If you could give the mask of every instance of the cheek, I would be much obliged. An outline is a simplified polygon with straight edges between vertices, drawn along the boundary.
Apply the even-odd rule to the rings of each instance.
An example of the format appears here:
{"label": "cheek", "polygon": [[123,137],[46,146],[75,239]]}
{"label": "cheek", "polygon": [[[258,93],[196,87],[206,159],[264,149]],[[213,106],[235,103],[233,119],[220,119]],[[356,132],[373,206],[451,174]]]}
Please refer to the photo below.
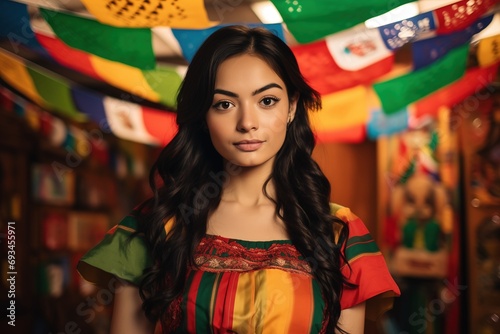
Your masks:
{"label": "cheek", "polygon": [[287,115],[279,114],[274,114],[265,120],[266,125],[265,127],[270,133],[270,134],[275,136],[278,135],[282,134],[286,131],[287,125]]}

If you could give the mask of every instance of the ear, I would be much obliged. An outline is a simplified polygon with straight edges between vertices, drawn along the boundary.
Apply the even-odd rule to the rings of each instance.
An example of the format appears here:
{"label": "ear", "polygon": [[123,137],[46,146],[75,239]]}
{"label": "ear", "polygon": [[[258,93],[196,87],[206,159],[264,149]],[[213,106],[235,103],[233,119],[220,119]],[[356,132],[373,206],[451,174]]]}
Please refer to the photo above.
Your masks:
{"label": "ear", "polygon": [[290,123],[292,122],[295,116],[299,95],[297,92],[295,95],[290,98],[289,102],[288,121],[286,122]]}

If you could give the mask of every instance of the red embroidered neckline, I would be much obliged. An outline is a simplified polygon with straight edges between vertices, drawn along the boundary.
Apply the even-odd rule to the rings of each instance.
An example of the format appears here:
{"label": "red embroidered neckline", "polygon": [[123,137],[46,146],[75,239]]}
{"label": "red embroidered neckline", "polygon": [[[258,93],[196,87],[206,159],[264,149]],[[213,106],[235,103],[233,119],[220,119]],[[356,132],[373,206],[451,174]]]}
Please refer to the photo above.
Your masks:
{"label": "red embroidered neckline", "polygon": [[[199,244],[195,252],[195,264],[202,270],[212,272],[234,271],[241,272],[264,269],[276,268],[295,273],[311,275],[312,271],[308,262],[302,259],[300,254],[293,244],[287,240],[265,241],[258,241],[256,242],[225,238],[220,236],[212,235],[206,235]],[[261,248],[257,247],[253,248],[245,246],[244,243],[253,244],[270,244],[269,248]]]}

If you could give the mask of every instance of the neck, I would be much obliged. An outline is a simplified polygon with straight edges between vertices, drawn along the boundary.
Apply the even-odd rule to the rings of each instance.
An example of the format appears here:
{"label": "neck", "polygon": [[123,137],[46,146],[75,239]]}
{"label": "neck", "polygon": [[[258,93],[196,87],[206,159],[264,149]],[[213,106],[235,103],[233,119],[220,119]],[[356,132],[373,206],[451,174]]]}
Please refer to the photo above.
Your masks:
{"label": "neck", "polygon": [[[252,206],[270,204],[271,202],[264,194],[263,189],[264,183],[271,174],[273,168],[265,168],[264,166],[254,167],[243,167],[227,164],[226,171],[229,176],[223,188],[222,200],[225,201],[235,202],[247,206]],[[275,190],[273,181],[271,179],[266,186],[266,192],[271,198],[275,198]]]}

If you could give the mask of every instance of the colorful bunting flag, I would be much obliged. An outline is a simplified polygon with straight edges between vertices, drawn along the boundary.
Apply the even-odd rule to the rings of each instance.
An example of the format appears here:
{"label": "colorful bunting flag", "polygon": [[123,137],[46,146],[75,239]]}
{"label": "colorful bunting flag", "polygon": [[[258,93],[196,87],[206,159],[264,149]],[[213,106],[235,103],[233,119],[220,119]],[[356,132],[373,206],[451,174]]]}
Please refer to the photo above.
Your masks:
{"label": "colorful bunting flag", "polygon": [[372,139],[376,139],[381,136],[385,135],[385,136],[400,132],[405,130],[408,128],[409,116],[409,112],[407,108],[401,110],[389,115],[385,114],[381,109],[370,111],[370,118],[367,124],[367,134],[368,138]]}
{"label": "colorful bunting flag", "polygon": [[434,10],[434,14],[438,23],[437,32],[439,34],[446,34],[460,30],[462,30],[473,24],[477,20],[498,2],[498,0],[463,0]]}
{"label": "colorful bunting flag", "polygon": [[426,12],[407,19],[402,20],[379,27],[378,29],[386,46],[389,50],[395,50],[401,47],[410,41],[425,33],[435,30],[436,26],[434,20],[433,12]]}
{"label": "colorful bunting flag", "polygon": [[447,85],[463,76],[465,71],[469,45],[463,45],[451,51],[445,56],[431,65],[411,73],[406,74],[384,82],[374,84],[373,87],[381,101],[384,113],[391,114],[422,98],[436,90]]}
{"label": "colorful bunting flag", "polygon": [[413,68],[416,70],[426,66],[445,55],[452,49],[469,42],[473,36],[488,26],[491,22],[493,18],[493,15],[489,15],[478,20],[464,30],[453,33],[415,41],[411,45],[412,50]]}
{"label": "colorful bunting flag", "polygon": [[[293,46],[291,48],[298,62],[301,72],[311,86],[323,95],[349,88],[362,84],[369,84],[381,76],[390,72],[393,67],[394,58],[391,52],[387,57],[368,65],[365,67],[355,71],[348,71],[339,67],[333,58],[327,45],[325,40],[308,44]],[[353,54],[352,57],[359,57]]]}
{"label": "colorful bunting flag", "polygon": [[71,92],[74,103],[78,109],[90,119],[94,121],[104,133],[112,133],[107,122],[106,115],[102,101],[105,96],[92,91],[79,87],[73,87]]}
{"label": "colorful bunting flag", "polygon": [[[98,1],[94,0],[82,0],[82,2],[90,13],[92,13],[101,23],[123,27],[143,27],[166,26],[180,28],[203,28],[214,24],[209,21],[203,0],[174,0],[170,1],[160,0],[129,0],[125,1],[115,0]],[[231,4],[223,4],[227,7]]]}
{"label": "colorful bunting flag", "polygon": [[151,29],[145,28],[119,28],[105,25],[93,20],[72,15],[40,8],[40,12],[55,33],[63,42],[72,47],[98,56],[106,59],[122,63],[145,70],[150,70],[156,68],[156,61],[152,45],[152,40]]}
{"label": "colorful bunting flag", "polygon": [[313,0],[291,1],[272,0],[287,26],[287,27],[298,42],[303,43],[311,42],[340,31],[348,29],[365,21],[370,18],[383,14],[399,6],[412,1],[413,0],[401,0],[397,1],[383,0],[360,0],[352,2],[337,0]]}
{"label": "colorful bunting flag", "polygon": [[432,94],[418,101],[414,105],[414,116],[417,118],[427,115],[431,115],[436,116],[440,107],[451,107],[462,101],[468,97],[478,92],[492,82],[496,77],[499,64],[498,63],[491,65],[488,67],[480,67],[469,69],[461,79],[449,85],[438,90]]}
{"label": "colorful bunting flag", "polygon": [[477,57],[479,65],[483,67],[486,67],[496,63],[500,60],[500,47],[499,49],[500,41],[500,35],[496,35],[480,40],[478,45],[477,52]]}
{"label": "colorful bunting flag", "polygon": [[[205,40],[210,35],[217,30],[228,25],[219,25],[211,28],[197,30],[193,29],[171,29],[171,31],[177,40],[182,50],[182,54],[189,63],[198,49]],[[260,24],[243,24],[250,27],[263,27],[272,32],[286,42],[283,30],[282,24]]]}
{"label": "colorful bunting flag", "polygon": [[332,142],[341,143],[361,143],[366,140],[366,127],[363,123],[358,125],[355,125],[344,128],[341,128],[329,131],[316,131],[315,133],[316,139],[318,143],[334,143]]}
{"label": "colorful bunting flag", "polygon": [[0,38],[6,38],[15,52],[17,53],[19,45],[27,47],[47,57],[48,55],[45,50],[38,42],[33,31],[32,31],[30,23],[30,17],[27,9],[27,5],[11,1],[0,1]]}
{"label": "colorful bunting flag", "polygon": [[171,112],[166,112],[149,108],[142,105],[142,113],[144,124],[146,131],[159,141],[161,145],[166,145],[174,136],[177,132],[176,114]]}
{"label": "colorful bunting flag", "polygon": [[91,55],[82,51],[69,47],[60,40],[56,38],[40,33],[36,33],[36,38],[39,42],[47,51],[51,57],[61,64],[69,68],[71,68],[79,72],[99,80],[104,80],[96,71],[93,67],[90,59]]}
{"label": "colorful bunting flag", "polygon": [[41,106],[48,107],[47,103],[43,99],[38,92],[36,87],[32,79],[23,62],[5,52],[0,50],[0,77],[11,86]]}
{"label": "colorful bunting flag", "polygon": [[[327,141],[341,141],[341,137],[345,139],[349,138],[349,141],[363,141],[365,132],[364,128],[368,118],[367,91],[366,87],[361,85],[332,94],[322,96],[322,110],[310,113],[311,125],[317,136]],[[358,129],[360,125],[364,129],[360,131],[355,131],[350,134],[345,132],[341,132],[341,130],[350,129]]]}
{"label": "colorful bunting flag", "polygon": [[31,77],[40,96],[48,103],[51,108],[76,120],[81,121],[87,120],[85,116],[78,112],[71,97],[71,91],[68,84],[53,76],[48,75],[42,71],[32,67],[27,67],[26,69]]}
{"label": "colorful bunting flag", "polygon": [[333,58],[340,68],[350,71],[356,71],[371,65],[377,62],[392,56],[392,52],[386,48],[378,30],[376,29],[368,29],[362,25],[345,31],[331,35],[326,38],[326,44]]}
{"label": "colorful bunting flag", "polygon": [[113,133],[119,137],[133,141],[150,144],[152,143],[159,144],[158,142],[146,129],[142,115],[142,109],[139,105],[105,96],[103,100],[104,108],[106,115],[107,121]]}
{"label": "colorful bunting flag", "polygon": [[142,70],[120,63],[108,60],[71,48],[56,38],[37,33],[37,37],[41,44],[48,50],[52,57],[65,66],[69,67],[103,81],[138,96],[154,102],[160,102],[173,108],[176,104],[176,95],[182,80],[182,78],[177,69],[182,73],[185,66],[169,67],[159,67],[153,70]]}
{"label": "colorful bunting flag", "polygon": [[72,95],[78,109],[99,125],[100,129],[104,132],[111,132],[121,138],[154,145],[164,145],[171,140],[177,131],[176,114],[174,113],[150,108],[104,96],[95,92],[75,87],[72,91]]}

